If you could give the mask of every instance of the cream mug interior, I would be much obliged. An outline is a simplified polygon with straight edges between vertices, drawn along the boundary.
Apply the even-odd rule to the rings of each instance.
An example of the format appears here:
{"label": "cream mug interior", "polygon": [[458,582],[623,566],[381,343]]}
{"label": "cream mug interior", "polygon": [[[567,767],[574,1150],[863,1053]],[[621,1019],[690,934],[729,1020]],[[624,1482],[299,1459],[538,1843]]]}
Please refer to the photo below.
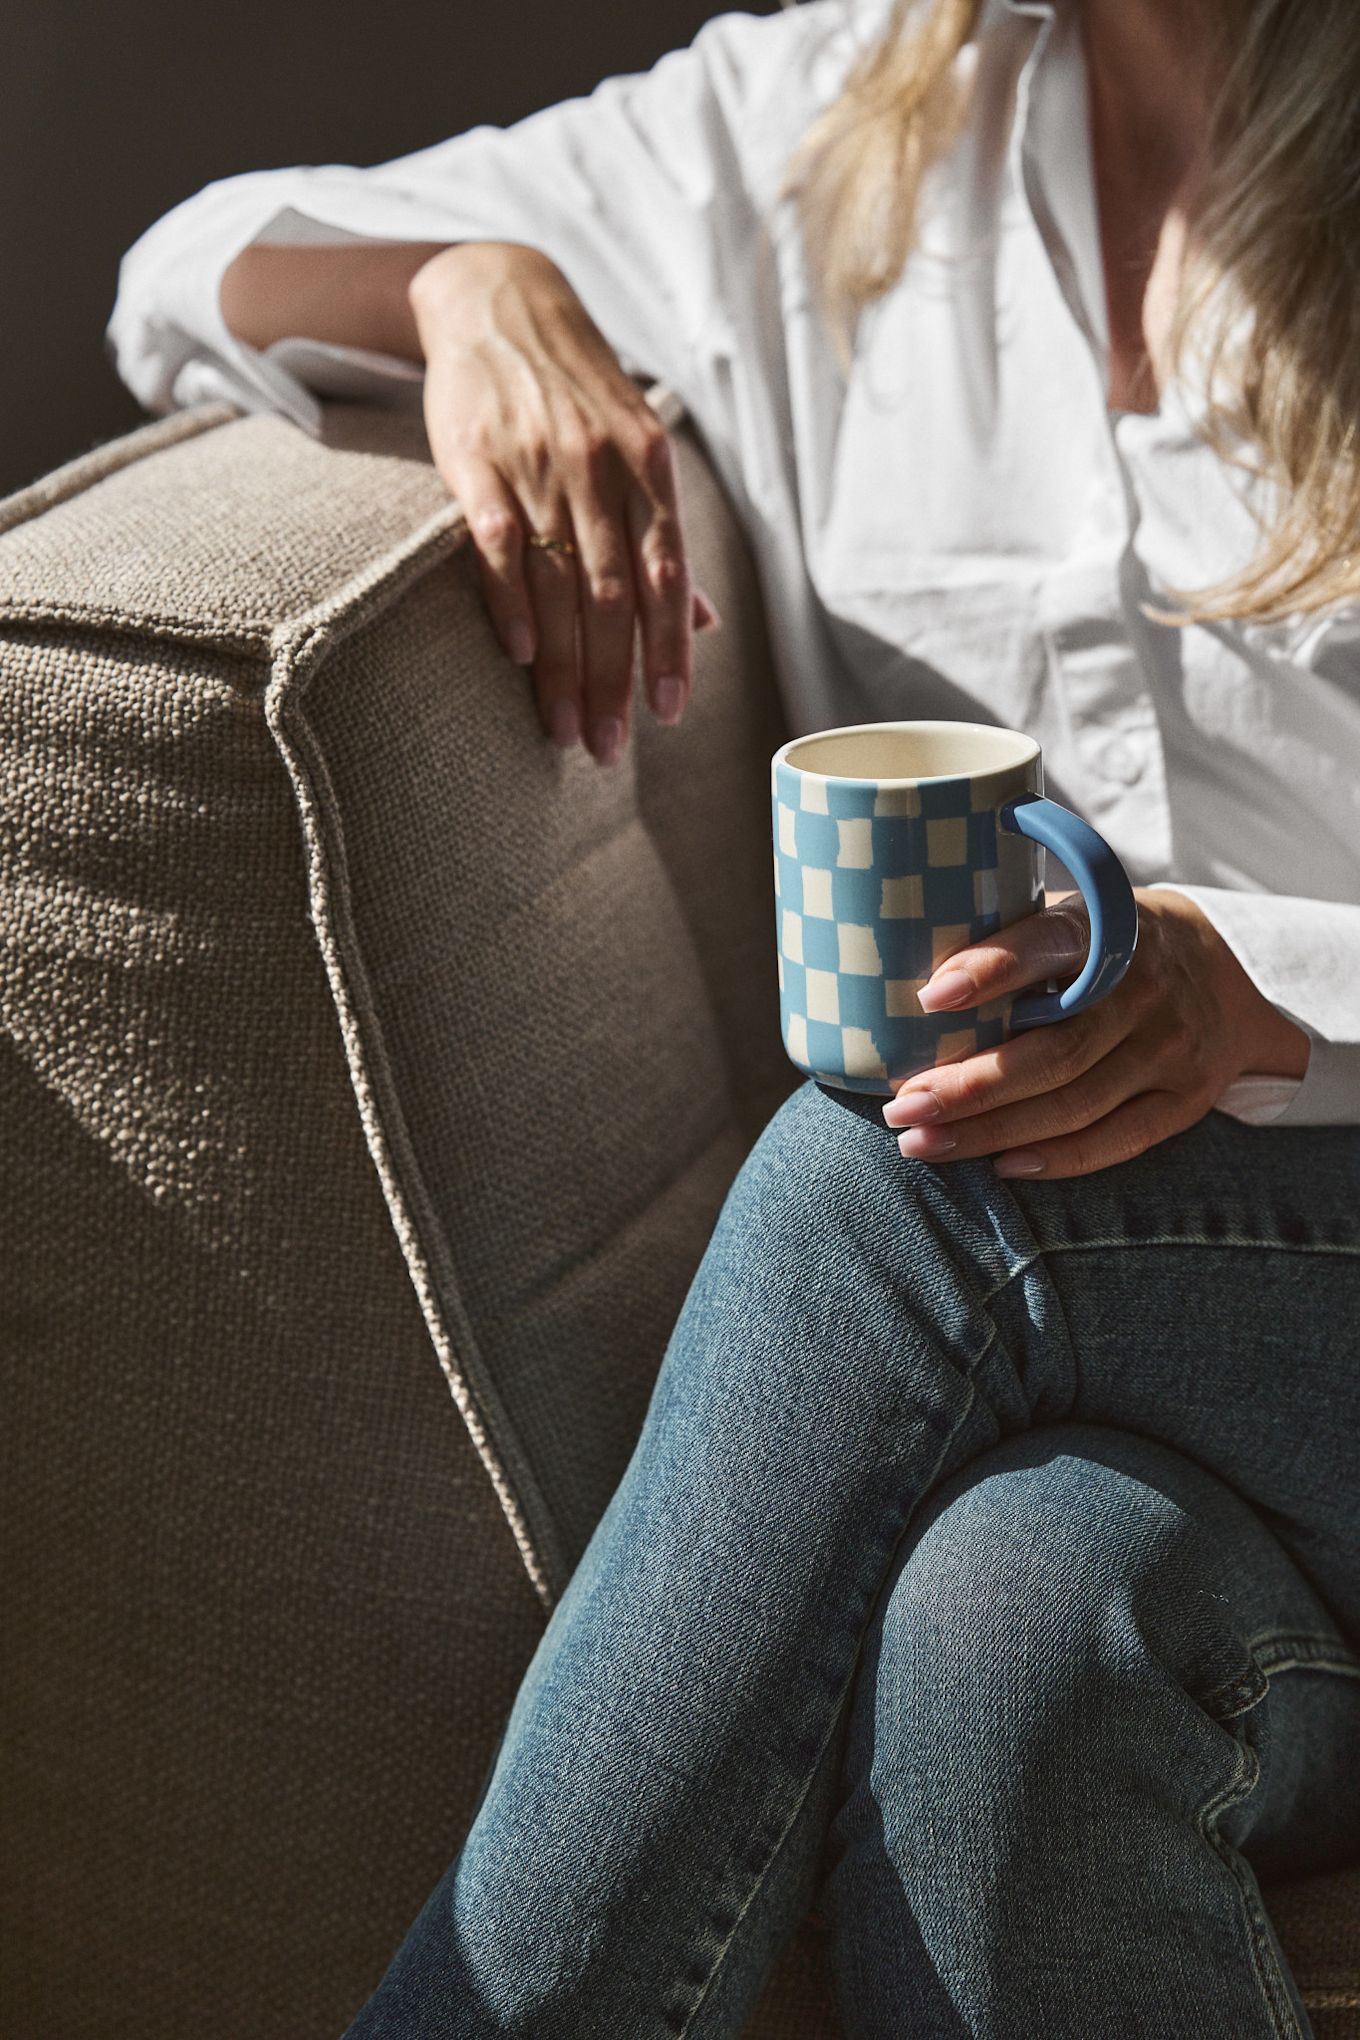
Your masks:
{"label": "cream mug interior", "polygon": [[[1040,745],[1026,734],[989,725],[941,721],[853,726],[791,740],[776,754],[796,770],[881,785],[903,780],[913,785],[923,779],[989,778],[1006,770],[1017,771],[1040,759]],[[1017,788],[1031,784],[1026,778],[1016,781]]]}

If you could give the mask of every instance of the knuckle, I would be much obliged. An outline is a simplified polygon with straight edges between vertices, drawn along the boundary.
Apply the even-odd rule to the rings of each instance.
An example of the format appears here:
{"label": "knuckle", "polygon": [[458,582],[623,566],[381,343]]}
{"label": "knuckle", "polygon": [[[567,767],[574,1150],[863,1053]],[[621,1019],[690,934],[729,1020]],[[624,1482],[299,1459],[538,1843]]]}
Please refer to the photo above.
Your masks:
{"label": "knuckle", "polygon": [[1164,981],[1158,971],[1146,969],[1135,977],[1133,971],[1129,972],[1130,994],[1131,1001],[1140,1015],[1146,1015],[1162,1003],[1165,995]]}
{"label": "knuckle", "polygon": [[1078,1045],[1067,1033],[1066,1029],[1059,1026],[1042,1030],[1044,1037],[1036,1048],[1036,1079],[1045,1091],[1056,1089],[1069,1082],[1079,1073],[1081,1062]]}
{"label": "knuckle", "polygon": [[639,392],[634,400],[627,404],[627,421],[623,433],[640,463],[647,458],[650,450],[658,441],[667,437],[666,429],[655,412]]}
{"label": "knuckle", "polygon": [[680,596],[684,592],[688,578],[684,560],[670,548],[656,552],[648,563],[648,579],[657,596],[664,600]]}
{"label": "knuckle", "polygon": [[1169,1020],[1164,1040],[1165,1050],[1175,1064],[1182,1067],[1191,1066],[1197,1061],[1198,1040],[1196,1031],[1182,1015],[1175,1015]]}
{"label": "knuckle", "polygon": [[591,582],[590,591],[591,600],[598,610],[611,614],[625,613],[630,606],[632,597],[631,582],[618,571],[606,571],[596,576]]}
{"label": "knuckle", "polygon": [[500,552],[508,550],[518,529],[518,521],[508,509],[498,504],[477,510],[470,520],[471,528],[478,543],[489,549]]}
{"label": "knuckle", "polygon": [[983,1109],[990,1102],[995,1102],[993,1094],[989,1100],[989,1090],[995,1083],[995,1076],[990,1072],[965,1065],[956,1069],[938,1087],[945,1096],[945,1102],[953,1108],[966,1113],[974,1113]]}

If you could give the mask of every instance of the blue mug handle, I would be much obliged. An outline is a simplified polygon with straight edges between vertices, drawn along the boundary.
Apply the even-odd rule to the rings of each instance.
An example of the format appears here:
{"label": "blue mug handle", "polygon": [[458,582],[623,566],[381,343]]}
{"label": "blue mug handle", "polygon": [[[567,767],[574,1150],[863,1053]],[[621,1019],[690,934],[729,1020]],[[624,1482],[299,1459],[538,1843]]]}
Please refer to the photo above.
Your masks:
{"label": "blue mug handle", "polygon": [[1039,794],[1026,794],[1007,802],[998,811],[998,826],[1052,849],[1076,879],[1090,917],[1090,950],[1080,975],[1060,993],[1031,992],[1015,999],[1010,1018],[1011,1030],[1052,1022],[1083,1010],[1111,992],[1124,976],[1136,948],[1138,928],[1137,905],[1127,876],[1115,852],[1089,824],[1070,810]]}

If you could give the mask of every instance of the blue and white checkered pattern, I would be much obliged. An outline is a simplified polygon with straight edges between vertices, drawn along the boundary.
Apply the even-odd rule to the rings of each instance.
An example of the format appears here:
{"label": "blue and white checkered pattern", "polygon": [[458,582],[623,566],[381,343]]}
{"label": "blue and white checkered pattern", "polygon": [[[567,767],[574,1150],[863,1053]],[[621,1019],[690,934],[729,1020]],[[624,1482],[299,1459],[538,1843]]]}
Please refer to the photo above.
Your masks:
{"label": "blue and white checkered pattern", "polygon": [[963,778],[926,781],[912,787],[883,787],[798,771],[777,760],[771,778],[782,1035],[788,1055],[805,1072],[839,1088],[886,1096],[912,1072],[1003,1042],[1013,995],[962,1013],[928,1015],[919,1007],[918,992],[943,957],[1018,917],[1042,897],[1041,868],[1026,840],[1004,834],[1005,858],[999,857],[995,782]]}

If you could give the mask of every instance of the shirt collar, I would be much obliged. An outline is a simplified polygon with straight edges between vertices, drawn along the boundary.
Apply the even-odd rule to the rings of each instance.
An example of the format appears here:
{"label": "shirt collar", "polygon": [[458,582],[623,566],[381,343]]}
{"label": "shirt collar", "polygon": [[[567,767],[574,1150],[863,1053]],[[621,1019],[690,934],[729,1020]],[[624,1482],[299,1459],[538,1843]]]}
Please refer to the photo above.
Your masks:
{"label": "shirt collar", "polygon": [[1068,308],[1092,350],[1101,379],[1102,398],[1108,387],[1109,329],[1090,128],[1085,56],[1075,8],[1050,0],[988,0],[980,30],[1021,16],[1037,24],[1020,66],[1012,156],[1014,170]]}

